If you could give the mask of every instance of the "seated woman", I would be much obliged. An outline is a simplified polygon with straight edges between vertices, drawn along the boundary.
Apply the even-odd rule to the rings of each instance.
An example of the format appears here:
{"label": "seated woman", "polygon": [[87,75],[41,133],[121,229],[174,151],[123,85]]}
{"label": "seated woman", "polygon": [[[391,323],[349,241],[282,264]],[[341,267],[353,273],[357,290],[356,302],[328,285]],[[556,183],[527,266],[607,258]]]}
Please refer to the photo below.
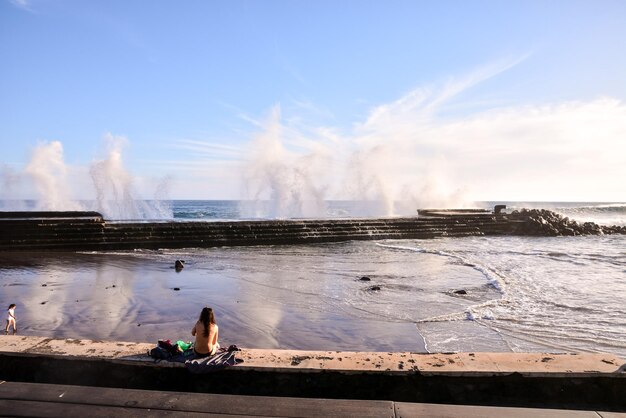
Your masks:
{"label": "seated woman", "polygon": [[194,347],[194,352],[197,357],[206,357],[215,354],[219,347],[218,340],[218,327],[215,322],[213,310],[205,306],[202,310],[199,318],[192,330],[192,336],[196,336]]}

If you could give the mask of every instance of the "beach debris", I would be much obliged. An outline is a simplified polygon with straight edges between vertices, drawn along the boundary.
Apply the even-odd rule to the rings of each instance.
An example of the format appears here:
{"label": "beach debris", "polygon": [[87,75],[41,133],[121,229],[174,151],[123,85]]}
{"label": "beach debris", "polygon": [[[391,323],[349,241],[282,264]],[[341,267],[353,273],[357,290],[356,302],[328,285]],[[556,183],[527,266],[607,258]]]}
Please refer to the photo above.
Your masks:
{"label": "beach debris", "polygon": [[45,284],[40,285],[43,287],[47,287],[47,284],[43,283]]}
{"label": "beach debris", "polygon": [[180,288],[178,287],[174,287],[173,290],[176,291],[180,291]]}
{"label": "beach debris", "polygon": [[48,301],[44,301],[39,304],[44,305],[47,303],[47,302]]}
{"label": "beach debris", "polygon": [[293,366],[297,366],[298,365],[304,360],[307,360],[312,358],[309,356],[293,356],[292,359],[291,365]]}
{"label": "beach debris", "polygon": [[380,291],[381,289],[382,288],[378,285],[374,285],[370,287],[367,289],[370,291]]}
{"label": "beach debris", "polygon": [[366,276],[361,277],[359,280],[362,281],[371,281],[370,277]]}
{"label": "beach debris", "polygon": [[460,290],[454,290],[453,293],[459,295],[466,295],[467,293],[467,291],[463,289],[458,289]]}

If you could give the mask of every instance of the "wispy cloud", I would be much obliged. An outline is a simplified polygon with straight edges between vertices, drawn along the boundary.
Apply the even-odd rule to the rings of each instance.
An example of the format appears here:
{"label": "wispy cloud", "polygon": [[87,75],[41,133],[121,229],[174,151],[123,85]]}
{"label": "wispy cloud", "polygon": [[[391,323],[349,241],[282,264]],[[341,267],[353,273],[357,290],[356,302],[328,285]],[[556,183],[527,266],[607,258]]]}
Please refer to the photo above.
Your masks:
{"label": "wispy cloud", "polygon": [[28,0],[9,0],[11,4],[19,8],[29,12],[33,12],[32,3]]}
{"label": "wispy cloud", "polygon": [[279,51],[277,46],[275,44],[275,60],[279,68],[280,68],[288,75],[302,85],[306,86],[310,86],[310,82],[303,74],[301,70],[288,59],[286,55],[285,55]]}
{"label": "wispy cloud", "polygon": [[241,148],[235,146],[225,145],[220,143],[188,139],[182,139],[177,141],[175,147],[189,151],[191,151],[196,156],[204,159],[208,158],[219,159],[240,159],[242,156]]}
{"label": "wispy cloud", "polygon": [[387,129],[394,130],[399,127],[420,126],[416,122],[422,123],[436,115],[438,110],[443,106],[465,91],[502,73],[516,66],[528,58],[531,54],[526,54],[521,56],[502,59],[476,69],[460,77],[452,77],[442,84],[433,84],[414,89],[395,101],[374,107],[365,121],[356,125],[357,129],[365,131],[383,131]]}

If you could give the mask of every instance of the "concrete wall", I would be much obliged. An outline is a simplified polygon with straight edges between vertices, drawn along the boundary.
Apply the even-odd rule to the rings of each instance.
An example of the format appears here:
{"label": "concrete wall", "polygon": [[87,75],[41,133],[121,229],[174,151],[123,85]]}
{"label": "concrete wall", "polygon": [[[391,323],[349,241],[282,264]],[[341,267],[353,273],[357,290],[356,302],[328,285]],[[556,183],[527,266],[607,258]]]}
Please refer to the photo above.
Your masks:
{"label": "concrete wall", "polygon": [[624,360],[608,354],[477,353],[428,354],[408,353],[312,352],[281,350],[244,349],[236,354],[243,362],[238,365],[205,374],[192,374],[183,364],[164,361],[155,364],[145,353],[153,345],[142,343],[109,342],[82,340],[59,340],[37,337],[8,336],[0,338],[0,379],[10,381],[67,384],[142,389],[250,395],[351,399],[371,399],[413,402],[576,409],[611,411],[626,411],[626,364]]}

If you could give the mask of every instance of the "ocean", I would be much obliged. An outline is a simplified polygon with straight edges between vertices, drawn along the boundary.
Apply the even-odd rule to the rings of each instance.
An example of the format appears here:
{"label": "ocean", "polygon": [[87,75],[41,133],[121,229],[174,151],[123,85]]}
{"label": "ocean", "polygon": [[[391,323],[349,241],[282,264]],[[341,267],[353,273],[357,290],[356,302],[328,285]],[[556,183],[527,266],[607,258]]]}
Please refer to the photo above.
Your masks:
{"label": "ocean", "polygon": [[[462,351],[604,352],[626,357],[626,235],[565,237],[473,237],[418,240],[388,240],[281,246],[224,247],[205,249],[62,253],[0,253],[0,304],[17,303],[18,327],[20,334],[70,338],[86,338],[152,342],[162,338],[191,340],[190,331],[203,305],[214,307],[223,343],[245,347],[326,350],[443,352]],[[161,221],[202,221],[258,219],[271,208],[271,203],[256,204],[227,201],[172,201],[158,203]],[[507,204],[507,211],[522,207],[550,209],[576,220],[618,225],[626,225],[626,203],[576,203],[482,202],[476,206],[488,208],[498,203]],[[326,202],[326,216],[333,218],[369,217],[377,209],[362,202]],[[186,267],[179,273],[172,268],[176,259],[185,260]]]}

